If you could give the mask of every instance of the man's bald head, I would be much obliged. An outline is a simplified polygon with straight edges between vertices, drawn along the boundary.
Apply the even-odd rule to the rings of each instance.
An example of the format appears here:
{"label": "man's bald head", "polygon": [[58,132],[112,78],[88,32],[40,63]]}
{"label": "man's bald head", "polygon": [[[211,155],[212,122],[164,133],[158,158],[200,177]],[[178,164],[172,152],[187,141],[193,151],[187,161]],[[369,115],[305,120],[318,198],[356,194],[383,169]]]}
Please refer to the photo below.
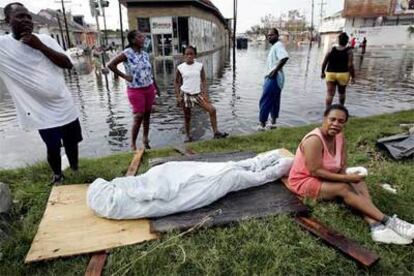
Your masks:
{"label": "man's bald head", "polygon": [[10,15],[13,11],[15,9],[18,7],[23,7],[24,9],[24,5],[18,2],[14,2],[6,5],[4,9],[5,20],[8,24],[9,23],[10,17]]}
{"label": "man's bald head", "polygon": [[11,28],[14,38],[20,40],[20,38],[26,34],[31,34],[33,31],[33,24],[32,17],[30,13],[26,7],[22,4],[18,2],[14,2],[7,5],[4,10],[6,22],[8,23]]}

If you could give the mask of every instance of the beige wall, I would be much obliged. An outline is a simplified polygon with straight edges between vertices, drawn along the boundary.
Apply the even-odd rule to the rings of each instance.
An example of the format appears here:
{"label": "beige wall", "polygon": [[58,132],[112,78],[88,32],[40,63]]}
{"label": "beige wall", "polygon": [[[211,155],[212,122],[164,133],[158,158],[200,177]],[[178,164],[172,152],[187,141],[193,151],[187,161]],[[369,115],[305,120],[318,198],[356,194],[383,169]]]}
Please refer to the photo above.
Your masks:
{"label": "beige wall", "polygon": [[169,16],[192,17],[196,17],[204,19],[212,22],[216,24],[219,28],[221,32],[225,32],[225,27],[223,23],[213,14],[202,9],[192,6],[176,6],[170,5],[167,7],[128,7],[128,18],[130,31],[131,30],[137,29],[137,17],[146,17]]}

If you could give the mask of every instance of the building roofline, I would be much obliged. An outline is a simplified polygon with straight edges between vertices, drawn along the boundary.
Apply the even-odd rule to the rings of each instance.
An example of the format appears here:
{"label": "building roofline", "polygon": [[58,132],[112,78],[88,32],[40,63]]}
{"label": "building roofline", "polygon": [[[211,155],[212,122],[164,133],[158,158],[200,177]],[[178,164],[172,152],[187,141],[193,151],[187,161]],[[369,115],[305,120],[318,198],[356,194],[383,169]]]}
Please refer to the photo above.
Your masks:
{"label": "building roofline", "polygon": [[121,0],[121,4],[128,8],[128,7],[141,6],[146,6],[168,3],[178,4],[191,5],[197,6],[212,11],[216,16],[223,24],[228,29],[227,20],[222,14],[220,11],[211,1],[207,0]]}

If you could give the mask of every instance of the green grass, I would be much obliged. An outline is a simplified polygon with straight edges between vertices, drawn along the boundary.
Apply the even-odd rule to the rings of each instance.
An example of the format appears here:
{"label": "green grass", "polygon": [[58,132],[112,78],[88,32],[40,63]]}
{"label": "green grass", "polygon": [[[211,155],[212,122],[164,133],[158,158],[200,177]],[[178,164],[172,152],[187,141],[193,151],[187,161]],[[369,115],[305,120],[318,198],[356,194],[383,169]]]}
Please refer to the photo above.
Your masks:
{"label": "green grass", "polygon": [[[105,267],[105,275],[153,275],[182,274],[191,275],[212,274],[235,275],[258,274],[333,274],[338,275],[361,274],[406,275],[414,275],[414,246],[381,245],[373,243],[370,238],[368,229],[362,219],[343,205],[332,203],[324,203],[316,204],[308,202],[314,217],[379,254],[381,261],[369,270],[360,267],[354,262],[301,229],[288,216],[280,216],[257,220],[251,220],[225,227],[204,229],[200,229],[183,236],[173,233],[162,236],[159,240],[112,250]],[[366,118],[352,118],[346,127],[346,133],[349,157],[349,165],[361,165],[367,167],[370,173],[367,180],[374,202],[387,214],[397,213],[401,218],[414,222],[414,173],[412,160],[395,161],[375,148],[375,142],[378,138],[400,132],[399,124],[414,121],[414,110]],[[9,184],[16,202],[12,211],[13,224],[9,230],[11,236],[0,246],[0,275],[80,275],[84,272],[89,260],[89,256],[81,256],[25,265],[23,261],[32,241],[43,213],[51,187],[47,184],[50,176],[49,168],[44,162],[22,169],[0,171],[0,181]],[[285,128],[253,135],[231,137],[223,140],[206,141],[190,144],[191,148],[197,152],[214,152],[240,150],[260,152],[276,148],[284,147],[294,152],[300,139],[316,125],[294,128]],[[97,177],[111,178],[124,175],[132,156],[131,152],[98,159],[81,159],[80,172],[76,175],[66,172],[65,184],[86,183],[93,181]],[[147,161],[151,158],[175,154],[171,148],[148,151],[145,155],[141,173],[148,168]],[[390,194],[380,188],[377,183],[390,183],[399,189],[397,195]],[[64,224],[61,231],[65,231]]]}

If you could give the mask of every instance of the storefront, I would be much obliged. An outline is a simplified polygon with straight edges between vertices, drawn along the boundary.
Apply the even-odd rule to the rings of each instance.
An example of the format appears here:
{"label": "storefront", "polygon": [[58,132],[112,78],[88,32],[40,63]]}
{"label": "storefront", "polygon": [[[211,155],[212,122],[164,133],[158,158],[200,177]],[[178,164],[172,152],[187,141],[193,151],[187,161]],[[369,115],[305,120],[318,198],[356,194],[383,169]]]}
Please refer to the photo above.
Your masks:
{"label": "storefront", "polygon": [[137,22],[138,30],[146,35],[146,42],[145,47],[147,51],[152,53],[156,56],[170,56],[182,53],[182,49],[188,45],[188,17],[174,17],[162,16],[164,17],[137,18]]}
{"label": "storefront", "polygon": [[146,36],[145,49],[155,57],[169,57],[181,54],[186,46],[191,45],[197,48],[198,53],[213,51],[224,46],[228,45],[229,36],[228,21],[222,17],[221,13],[211,4],[207,5],[202,1],[186,1],[186,3],[174,3],[177,1],[135,1],[131,0],[126,3],[128,10],[129,25],[131,29],[137,29]]}

